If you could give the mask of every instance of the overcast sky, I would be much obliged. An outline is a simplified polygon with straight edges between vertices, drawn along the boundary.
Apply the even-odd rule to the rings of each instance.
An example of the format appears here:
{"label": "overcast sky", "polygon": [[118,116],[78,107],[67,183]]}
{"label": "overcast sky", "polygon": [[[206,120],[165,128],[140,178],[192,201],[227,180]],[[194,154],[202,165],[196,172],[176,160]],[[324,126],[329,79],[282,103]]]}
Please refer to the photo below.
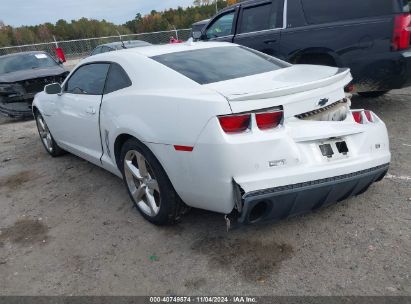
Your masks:
{"label": "overcast sky", "polygon": [[161,10],[169,8],[176,8],[179,6],[185,7],[193,4],[193,0],[0,0],[0,20],[3,20],[5,24],[14,26],[29,25],[33,25],[48,22],[54,23],[60,19],[65,19],[69,21],[83,17],[97,19],[105,19],[116,24],[121,24],[134,18],[137,13],[146,14],[153,10]]}

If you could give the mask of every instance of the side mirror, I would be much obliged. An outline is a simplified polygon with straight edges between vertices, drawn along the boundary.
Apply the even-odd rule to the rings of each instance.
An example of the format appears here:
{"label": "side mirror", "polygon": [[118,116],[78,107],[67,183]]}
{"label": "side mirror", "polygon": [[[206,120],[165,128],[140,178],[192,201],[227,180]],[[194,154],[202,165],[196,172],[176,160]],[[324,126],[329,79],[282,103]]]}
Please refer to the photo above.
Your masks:
{"label": "side mirror", "polygon": [[196,31],[192,33],[192,36],[194,40],[198,40],[201,39],[202,35],[202,32],[200,31]]}
{"label": "side mirror", "polygon": [[57,94],[61,93],[62,89],[60,84],[58,83],[51,83],[53,84],[49,84],[44,87],[44,90],[46,94]]}

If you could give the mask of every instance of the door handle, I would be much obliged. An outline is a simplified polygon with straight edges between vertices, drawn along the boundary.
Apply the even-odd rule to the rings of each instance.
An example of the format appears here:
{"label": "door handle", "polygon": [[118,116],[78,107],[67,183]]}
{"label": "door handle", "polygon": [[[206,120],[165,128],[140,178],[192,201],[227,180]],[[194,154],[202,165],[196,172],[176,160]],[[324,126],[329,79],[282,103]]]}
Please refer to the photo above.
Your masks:
{"label": "door handle", "polygon": [[265,40],[264,43],[267,44],[272,44],[276,42],[278,40],[274,39],[270,39],[272,40]]}
{"label": "door handle", "polygon": [[86,113],[89,114],[93,115],[96,114],[96,110],[92,107],[91,106],[86,109]]}

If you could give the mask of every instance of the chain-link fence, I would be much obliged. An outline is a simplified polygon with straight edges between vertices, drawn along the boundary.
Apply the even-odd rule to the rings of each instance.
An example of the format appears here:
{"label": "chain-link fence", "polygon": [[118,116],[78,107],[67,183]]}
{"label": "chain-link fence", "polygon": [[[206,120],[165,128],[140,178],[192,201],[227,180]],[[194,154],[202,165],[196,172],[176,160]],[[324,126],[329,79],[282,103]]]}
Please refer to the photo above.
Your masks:
{"label": "chain-link fence", "polygon": [[[64,52],[67,59],[74,59],[87,57],[96,46],[103,44],[120,41],[120,36],[112,36],[74,40],[43,43],[17,46],[13,46],[0,48],[0,56],[13,53],[29,51],[45,51],[55,57],[55,53],[56,45],[64,50]],[[121,35],[121,39],[124,41],[133,40],[140,40],[155,44],[164,44],[169,43],[171,37],[181,40],[186,40],[190,37],[191,29],[179,29],[181,30],[163,31],[137,34]]]}

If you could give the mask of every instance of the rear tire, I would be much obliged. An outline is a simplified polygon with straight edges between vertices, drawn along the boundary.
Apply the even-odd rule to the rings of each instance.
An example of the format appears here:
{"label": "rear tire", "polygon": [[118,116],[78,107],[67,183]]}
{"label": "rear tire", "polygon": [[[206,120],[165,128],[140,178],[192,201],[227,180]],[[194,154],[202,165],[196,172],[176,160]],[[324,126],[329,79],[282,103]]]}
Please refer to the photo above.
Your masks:
{"label": "rear tire", "polygon": [[44,147],[48,154],[49,154],[53,157],[56,157],[65,154],[65,151],[58,146],[53,137],[42,115],[37,111],[36,111],[34,115],[36,120],[36,123],[39,135],[42,143]]}
{"label": "rear tire", "polygon": [[385,90],[387,91],[379,91],[363,92],[358,92],[359,95],[366,98],[375,98],[380,97],[389,92],[389,90]]}
{"label": "rear tire", "polygon": [[185,205],[181,200],[175,190],[161,165],[154,155],[146,146],[132,137],[123,144],[120,155],[120,168],[126,188],[131,199],[138,210],[145,219],[154,224],[159,225],[173,224],[179,221],[185,209]]}

